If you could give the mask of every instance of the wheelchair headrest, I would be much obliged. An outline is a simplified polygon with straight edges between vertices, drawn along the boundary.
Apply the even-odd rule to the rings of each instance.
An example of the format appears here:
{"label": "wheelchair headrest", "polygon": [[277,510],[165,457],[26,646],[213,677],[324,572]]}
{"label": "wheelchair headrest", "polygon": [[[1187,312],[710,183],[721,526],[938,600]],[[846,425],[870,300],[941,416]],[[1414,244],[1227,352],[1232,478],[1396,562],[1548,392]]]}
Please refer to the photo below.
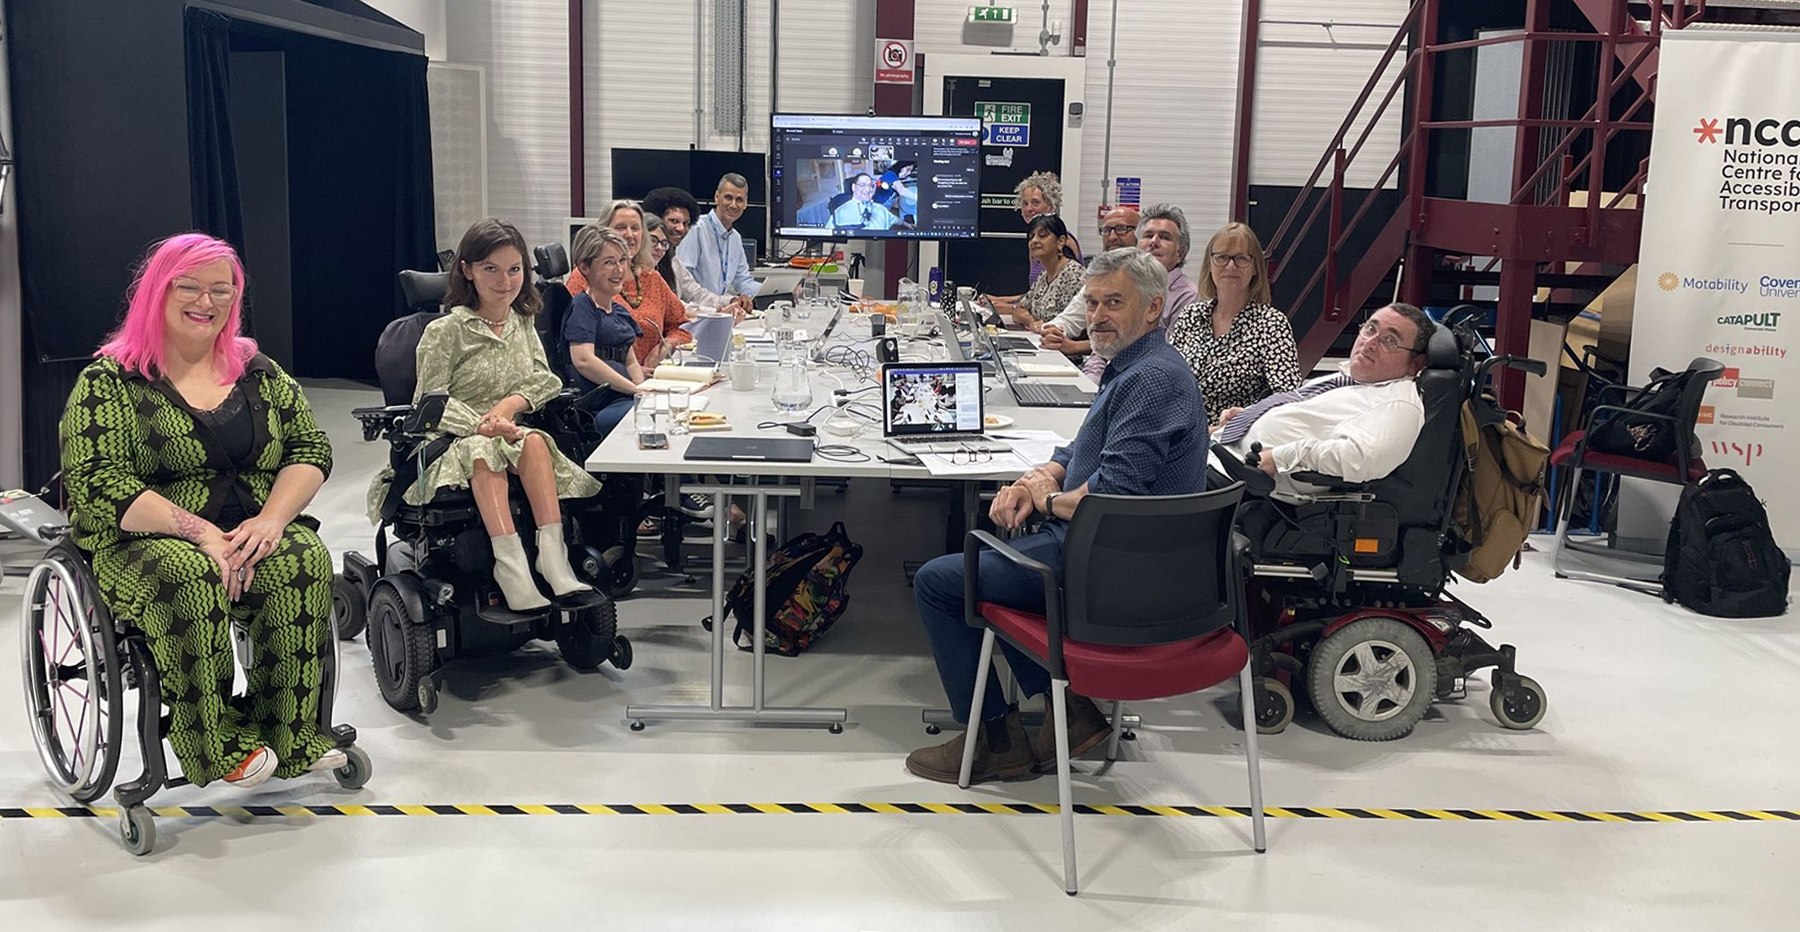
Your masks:
{"label": "wheelchair headrest", "polygon": [[1455,332],[1442,324],[1438,324],[1430,337],[1426,354],[1428,369],[1460,369],[1464,365],[1462,348]]}
{"label": "wheelchair headrest", "polygon": [[561,243],[550,243],[533,248],[534,271],[540,280],[551,280],[567,275],[572,269],[567,252]]}
{"label": "wheelchair headrest", "polygon": [[426,272],[410,270],[404,270],[399,273],[399,281],[407,307],[415,310],[440,308],[447,294],[448,272]]}

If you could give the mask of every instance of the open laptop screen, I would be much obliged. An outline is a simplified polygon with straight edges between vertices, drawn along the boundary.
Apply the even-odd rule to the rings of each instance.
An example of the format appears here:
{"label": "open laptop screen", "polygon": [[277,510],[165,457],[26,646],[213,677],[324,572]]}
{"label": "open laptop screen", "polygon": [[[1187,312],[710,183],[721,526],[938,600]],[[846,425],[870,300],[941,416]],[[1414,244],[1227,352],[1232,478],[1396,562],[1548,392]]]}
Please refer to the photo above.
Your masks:
{"label": "open laptop screen", "polygon": [[980,434],[983,430],[983,396],[979,363],[906,363],[887,365],[882,371],[884,433],[889,437],[943,434]]}

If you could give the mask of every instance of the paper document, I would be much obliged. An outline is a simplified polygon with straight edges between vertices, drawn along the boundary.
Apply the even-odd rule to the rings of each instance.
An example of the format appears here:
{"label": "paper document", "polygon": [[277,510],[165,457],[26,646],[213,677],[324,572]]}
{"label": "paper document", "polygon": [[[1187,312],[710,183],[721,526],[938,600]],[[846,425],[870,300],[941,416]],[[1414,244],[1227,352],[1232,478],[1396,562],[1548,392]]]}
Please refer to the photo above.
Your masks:
{"label": "paper document", "polygon": [[987,436],[1003,442],[1012,448],[1012,453],[1026,462],[1026,470],[1048,462],[1056,448],[1067,445],[1070,441],[1054,431],[1044,430],[1009,430],[988,431]]}
{"label": "paper document", "polygon": [[1071,364],[1022,362],[1017,364],[1017,368],[1021,375],[1032,377],[1066,377],[1070,378],[1082,376],[1081,370]]}

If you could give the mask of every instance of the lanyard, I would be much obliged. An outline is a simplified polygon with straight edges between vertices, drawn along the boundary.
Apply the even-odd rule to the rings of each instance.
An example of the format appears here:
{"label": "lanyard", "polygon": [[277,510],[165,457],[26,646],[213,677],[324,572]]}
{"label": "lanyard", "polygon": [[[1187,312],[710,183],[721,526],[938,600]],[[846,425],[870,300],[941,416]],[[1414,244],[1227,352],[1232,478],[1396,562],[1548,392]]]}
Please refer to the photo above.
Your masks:
{"label": "lanyard", "polygon": [[718,256],[721,285],[717,293],[723,295],[728,294],[731,278],[728,268],[727,248],[729,244],[730,231],[726,230],[715,214],[709,216],[718,231]]}

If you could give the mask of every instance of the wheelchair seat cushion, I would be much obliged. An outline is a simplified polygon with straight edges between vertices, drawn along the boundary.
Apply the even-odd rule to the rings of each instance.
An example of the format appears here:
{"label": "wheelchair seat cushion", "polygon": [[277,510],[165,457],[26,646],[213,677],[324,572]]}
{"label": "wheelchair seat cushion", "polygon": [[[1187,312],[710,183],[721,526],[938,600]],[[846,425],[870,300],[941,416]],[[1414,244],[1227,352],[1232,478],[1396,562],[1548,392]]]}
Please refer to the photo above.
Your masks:
{"label": "wheelchair seat cushion", "polygon": [[[1248,647],[1236,631],[1225,628],[1191,640],[1151,646],[1110,646],[1068,641],[1063,642],[1063,657],[1072,690],[1083,696],[1103,700],[1138,701],[1186,694],[1209,688],[1236,674],[1248,660]],[[999,632],[1037,658],[1048,657],[1048,630],[1044,616],[984,601],[977,606],[977,613]]]}

